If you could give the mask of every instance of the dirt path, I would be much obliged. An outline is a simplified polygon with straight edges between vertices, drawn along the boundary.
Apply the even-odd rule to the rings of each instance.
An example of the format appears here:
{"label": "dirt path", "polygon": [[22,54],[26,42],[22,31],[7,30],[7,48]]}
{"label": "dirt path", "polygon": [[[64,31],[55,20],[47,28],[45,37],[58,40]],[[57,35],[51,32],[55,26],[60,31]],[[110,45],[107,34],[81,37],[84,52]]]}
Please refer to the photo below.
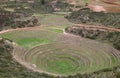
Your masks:
{"label": "dirt path", "polygon": [[76,24],[71,27],[73,28],[81,28],[90,30],[94,30],[107,31],[115,31],[120,32],[120,29],[118,28],[109,27],[101,26],[88,25],[82,24]]}
{"label": "dirt path", "polygon": [[25,29],[30,30],[36,29],[41,27],[43,26],[36,26],[34,27],[30,27],[20,28],[12,29],[4,30],[0,31],[0,35],[1,34],[8,32],[20,30],[27,30]]}

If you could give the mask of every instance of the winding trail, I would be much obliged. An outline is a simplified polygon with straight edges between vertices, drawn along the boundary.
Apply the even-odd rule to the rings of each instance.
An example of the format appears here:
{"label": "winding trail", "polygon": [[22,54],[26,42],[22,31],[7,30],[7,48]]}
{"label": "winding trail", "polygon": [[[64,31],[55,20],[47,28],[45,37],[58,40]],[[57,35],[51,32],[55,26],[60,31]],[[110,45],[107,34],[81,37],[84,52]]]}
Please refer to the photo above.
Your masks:
{"label": "winding trail", "polygon": [[28,27],[22,28],[10,29],[0,31],[0,35],[1,34],[13,31],[22,30],[27,30],[25,29],[31,30],[36,29],[41,27],[43,26],[36,26],[34,27]]}
{"label": "winding trail", "polygon": [[[93,25],[79,24],[75,24],[71,27],[75,28],[79,27],[80,28],[90,29],[94,30],[107,31],[115,31],[120,32],[120,28],[107,27],[103,26],[97,26]],[[44,27],[44,25],[41,26],[31,27],[20,28],[12,29],[4,30],[0,31],[0,35],[1,34],[8,32],[20,30],[27,30],[25,29],[31,30],[36,29],[40,27]],[[66,34],[68,33],[63,33]]]}

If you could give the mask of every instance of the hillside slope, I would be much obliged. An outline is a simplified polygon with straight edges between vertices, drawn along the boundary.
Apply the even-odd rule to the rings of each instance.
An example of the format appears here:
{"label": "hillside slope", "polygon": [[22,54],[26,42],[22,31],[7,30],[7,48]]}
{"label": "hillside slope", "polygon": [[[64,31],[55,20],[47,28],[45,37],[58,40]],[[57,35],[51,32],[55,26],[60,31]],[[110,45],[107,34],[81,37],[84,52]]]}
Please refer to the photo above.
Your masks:
{"label": "hillside slope", "polygon": [[109,26],[118,27],[119,29],[120,25],[119,26],[120,22],[120,18],[119,20],[120,16],[120,13],[109,13],[99,12],[95,12],[91,10],[88,8],[84,8],[78,11],[74,12],[73,12],[67,16],[65,17],[70,21],[75,23],[79,23],[90,24],[94,25]]}

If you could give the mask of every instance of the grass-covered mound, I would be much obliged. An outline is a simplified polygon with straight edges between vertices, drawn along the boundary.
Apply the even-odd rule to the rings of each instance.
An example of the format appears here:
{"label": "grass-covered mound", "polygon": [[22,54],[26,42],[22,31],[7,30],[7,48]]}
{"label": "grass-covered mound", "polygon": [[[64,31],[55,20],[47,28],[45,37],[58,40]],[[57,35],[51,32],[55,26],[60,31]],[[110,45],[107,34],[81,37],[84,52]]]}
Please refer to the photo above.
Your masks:
{"label": "grass-covered mound", "polygon": [[120,16],[120,13],[110,13],[98,12],[94,12],[87,8],[83,8],[83,9],[78,10],[80,11],[73,12],[69,15],[65,17],[70,21],[76,23],[82,23],[87,24],[100,25],[109,26],[120,27],[119,23],[120,25],[120,18],[119,20]]}

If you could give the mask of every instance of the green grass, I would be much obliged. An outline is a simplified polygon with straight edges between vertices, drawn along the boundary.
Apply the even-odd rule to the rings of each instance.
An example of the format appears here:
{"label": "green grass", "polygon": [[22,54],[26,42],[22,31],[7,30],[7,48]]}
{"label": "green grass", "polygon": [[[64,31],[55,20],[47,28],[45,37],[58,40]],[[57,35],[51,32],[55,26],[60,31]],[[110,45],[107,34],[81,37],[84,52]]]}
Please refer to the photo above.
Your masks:
{"label": "green grass", "polygon": [[[63,60],[56,61],[52,64],[48,63],[50,64],[47,68],[46,66],[46,70],[51,71],[55,73],[64,74],[69,74],[71,70],[72,73],[74,71],[73,67],[74,68],[73,64],[70,62],[72,61],[66,60],[65,59]],[[73,71],[72,72],[72,70],[73,70]]]}
{"label": "green grass", "polygon": [[45,29],[46,30],[42,30],[38,28],[39,29],[33,30],[24,30],[14,31],[6,33],[0,35],[1,37],[6,38],[12,40],[21,46],[26,49],[29,49],[35,46],[39,45],[48,44],[56,40],[59,35],[57,35],[59,34],[52,31],[49,31]]}
{"label": "green grass", "polygon": [[59,33],[63,33],[63,30],[62,29],[54,28],[48,28],[48,30]]}
{"label": "green grass", "polygon": [[34,38],[25,38],[21,39],[15,42],[18,44],[27,49],[28,49],[37,45],[41,45],[50,43],[52,41],[50,41],[46,39]]}
{"label": "green grass", "polygon": [[[70,23],[67,19],[64,18],[64,15],[60,15],[61,13],[57,15],[57,14],[54,14],[54,13],[53,14],[33,14],[38,17],[39,21],[42,25],[48,25],[48,26],[71,26],[73,23]],[[63,14],[63,13],[62,14]]]}

